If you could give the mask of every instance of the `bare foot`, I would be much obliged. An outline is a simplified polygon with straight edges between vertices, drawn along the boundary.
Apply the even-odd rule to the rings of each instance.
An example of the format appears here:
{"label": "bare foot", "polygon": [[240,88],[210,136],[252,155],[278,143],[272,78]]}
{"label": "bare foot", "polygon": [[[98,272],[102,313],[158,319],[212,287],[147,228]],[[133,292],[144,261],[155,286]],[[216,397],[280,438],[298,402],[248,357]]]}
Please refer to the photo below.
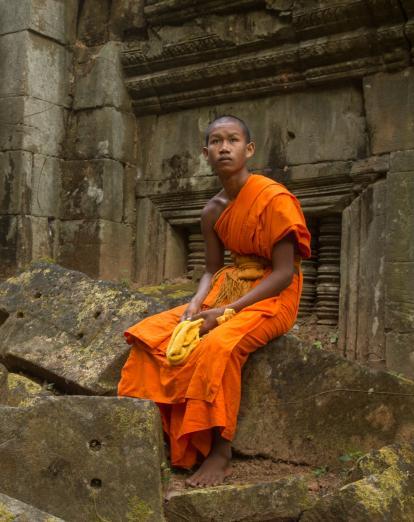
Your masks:
{"label": "bare foot", "polygon": [[209,455],[200,467],[190,478],[186,480],[186,485],[193,487],[203,487],[219,485],[223,483],[226,477],[230,475],[231,471],[230,467],[231,455],[231,442],[226,440],[218,436]]}

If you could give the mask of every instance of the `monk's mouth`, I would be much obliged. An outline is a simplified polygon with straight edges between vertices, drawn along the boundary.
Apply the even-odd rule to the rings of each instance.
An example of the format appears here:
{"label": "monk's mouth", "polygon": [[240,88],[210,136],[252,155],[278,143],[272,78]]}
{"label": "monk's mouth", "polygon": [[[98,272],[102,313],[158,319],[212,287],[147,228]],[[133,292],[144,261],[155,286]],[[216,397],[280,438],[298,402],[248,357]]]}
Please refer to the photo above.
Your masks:
{"label": "monk's mouth", "polygon": [[219,159],[220,162],[227,161],[232,161],[232,158],[230,157],[224,157]]}

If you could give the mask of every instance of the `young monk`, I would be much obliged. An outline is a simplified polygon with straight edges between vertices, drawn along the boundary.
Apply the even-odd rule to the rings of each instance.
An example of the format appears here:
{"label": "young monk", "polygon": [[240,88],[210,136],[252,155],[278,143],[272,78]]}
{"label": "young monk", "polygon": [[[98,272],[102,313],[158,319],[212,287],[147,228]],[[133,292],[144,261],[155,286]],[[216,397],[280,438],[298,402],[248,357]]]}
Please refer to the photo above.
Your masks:
{"label": "young monk", "polygon": [[[130,355],[123,369],[118,391],[119,395],[151,399],[160,407],[164,432],[169,436],[172,465],[189,469],[194,466],[200,456],[204,457],[203,463],[187,481],[188,485],[196,487],[221,484],[230,471],[231,445],[235,432],[241,392],[241,370],[250,354],[273,339],[287,332],[295,323],[302,287],[300,260],[310,256],[310,236],[298,201],[284,186],[261,175],[249,173],[245,163],[256,152],[248,128],[242,120],[232,116],[221,116],[208,126],[203,152],[214,173],[220,178],[223,189],[206,204],[201,214],[201,225],[206,247],[206,270],[190,303],[148,318],[128,329],[125,335],[132,347]],[[166,359],[166,350],[173,331],[180,321],[204,319],[200,332],[204,336],[196,348],[182,364],[171,366]],[[219,325],[217,319],[223,315],[225,309],[233,309],[236,315]],[[225,248],[233,253],[234,265],[223,267]]]}

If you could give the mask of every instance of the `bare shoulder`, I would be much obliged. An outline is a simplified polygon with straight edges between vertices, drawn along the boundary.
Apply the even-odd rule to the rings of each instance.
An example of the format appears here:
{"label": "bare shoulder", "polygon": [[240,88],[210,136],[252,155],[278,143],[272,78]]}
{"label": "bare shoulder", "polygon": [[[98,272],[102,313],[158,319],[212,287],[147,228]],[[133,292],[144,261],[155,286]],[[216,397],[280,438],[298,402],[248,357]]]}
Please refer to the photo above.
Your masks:
{"label": "bare shoulder", "polygon": [[210,199],[203,208],[201,217],[203,222],[206,224],[208,223],[213,225],[227,206],[229,202],[229,200],[222,189],[221,191]]}

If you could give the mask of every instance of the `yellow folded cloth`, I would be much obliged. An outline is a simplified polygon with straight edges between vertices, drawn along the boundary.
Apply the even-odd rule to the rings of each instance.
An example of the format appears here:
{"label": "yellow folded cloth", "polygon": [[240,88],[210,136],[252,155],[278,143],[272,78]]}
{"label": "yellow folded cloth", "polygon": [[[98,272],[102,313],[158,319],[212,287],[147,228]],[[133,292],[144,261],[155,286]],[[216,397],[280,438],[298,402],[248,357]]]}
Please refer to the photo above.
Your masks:
{"label": "yellow folded cloth", "polygon": [[166,352],[167,359],[170,365],[177,365],[185,361],[187,358],[197,346],[200,340],[199,333],[200,327],[204,320],[205,319],[199,319],[194,321],[186,320],[179,323],[174,330],[168,346]]}
{"label": "yellow folded cloth", "polygon": [[[166,353],[167,360],[170,365],[177,365],[183,363],[198,345],[200,341],[199,331],[204,319],[193,320],[185,320],[179,323],[174,330],[167,348]],[[225,309],[224,313],[216,319],[219,326],[233,317],[236,312],[232,309]]]}

